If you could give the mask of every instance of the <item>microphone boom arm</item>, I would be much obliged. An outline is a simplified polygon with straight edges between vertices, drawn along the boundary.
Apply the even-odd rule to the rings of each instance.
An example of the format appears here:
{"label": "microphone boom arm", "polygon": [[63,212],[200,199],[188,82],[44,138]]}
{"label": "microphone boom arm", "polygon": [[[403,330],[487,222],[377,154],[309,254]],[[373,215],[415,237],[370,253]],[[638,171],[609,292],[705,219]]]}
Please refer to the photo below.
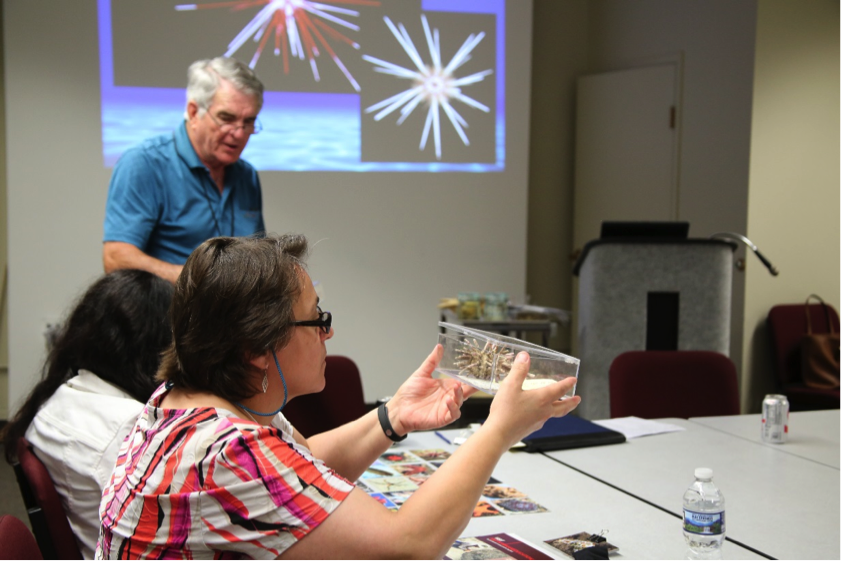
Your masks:
{"label": "microphone boom arm", "polygon": [[779,270],[760,252],[756,245],[751,242],[748,238],[740,234],[729,232],[720,232],[712,235],[709,239],[720,239],[722,238],[735,240],[743,243],[755,253],[758,258],[766,267],[773,276],[777,276],[779,274]]}

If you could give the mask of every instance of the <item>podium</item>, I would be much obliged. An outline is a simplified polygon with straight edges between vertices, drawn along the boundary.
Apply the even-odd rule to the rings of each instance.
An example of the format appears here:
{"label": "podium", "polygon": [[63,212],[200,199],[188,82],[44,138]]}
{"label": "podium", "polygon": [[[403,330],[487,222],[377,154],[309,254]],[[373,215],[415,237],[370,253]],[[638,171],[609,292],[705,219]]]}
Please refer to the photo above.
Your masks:
{"label": "podium", "polygon": [[647,238],[617,238],[594,239],[586,244],[572,271],[579,279],[578,318],[578,357],[581,361],[576,393],[583,397],[576,413],[587,420],[610,418],[609,395],[609,368],[614,358],[624,352],[634,350],[713,350],[729,356],[733,253],[737,247],[731,242],[712,239]]}

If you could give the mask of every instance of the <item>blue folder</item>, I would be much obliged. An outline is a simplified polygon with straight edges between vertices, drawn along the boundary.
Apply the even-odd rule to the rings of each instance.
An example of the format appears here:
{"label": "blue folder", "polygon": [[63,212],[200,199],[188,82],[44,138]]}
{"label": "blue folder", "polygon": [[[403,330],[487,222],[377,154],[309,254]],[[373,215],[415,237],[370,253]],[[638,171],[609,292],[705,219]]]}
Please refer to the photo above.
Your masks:
{"label": "blue folder", "polygon": [[525,445],[525,451],[534,452],[558,450],[621,443],[625,442],[626,438],[622,433],[603,427],[592,422],[573,415],[569,415],[559,418],[550,418],[541,429],[525,437],[522,441]]}

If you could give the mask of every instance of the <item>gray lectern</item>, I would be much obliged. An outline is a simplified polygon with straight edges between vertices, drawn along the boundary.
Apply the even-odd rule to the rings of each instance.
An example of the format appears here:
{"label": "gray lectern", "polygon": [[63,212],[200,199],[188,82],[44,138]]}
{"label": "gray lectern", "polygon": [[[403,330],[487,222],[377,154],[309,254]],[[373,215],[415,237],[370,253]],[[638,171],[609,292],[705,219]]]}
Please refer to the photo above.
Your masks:
{"label": "gray lectern", "polygon": [[587,419],[609,418],[609,367],[616,356],[629,350],[713,350],[729,356],[732,275],[734,244],[720,240],[704,239],[646,238],[603,238],[587,243],[573,270],[579,278],[578,331],[578,356],[581,360],[577,392],[583,399],[576,413]]}

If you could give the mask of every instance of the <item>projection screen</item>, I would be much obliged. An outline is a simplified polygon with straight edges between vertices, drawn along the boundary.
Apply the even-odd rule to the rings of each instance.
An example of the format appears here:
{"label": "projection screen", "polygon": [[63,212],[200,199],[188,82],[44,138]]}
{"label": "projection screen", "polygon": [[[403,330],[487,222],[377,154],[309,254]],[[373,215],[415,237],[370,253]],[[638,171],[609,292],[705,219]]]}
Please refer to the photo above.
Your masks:
{"label": "projection screen", "polygon": [[[232,56],[249,63],[266,85],[265,103],[259,118],[264,130],[250,141],[243,157],[260,170],[319,171],[497,172],[505,169],[505,0],[331,0],[207,1],[187,4],[174,0],[145,0],[141,2],[99,0],[99,24],[103,153],[105,165],[111,167],[126,148],[156,134],[168,132],[183,114],[185,70],[192,61],[214,54]],[[166,61],[166,65],[149,64],[149,60]]]}

